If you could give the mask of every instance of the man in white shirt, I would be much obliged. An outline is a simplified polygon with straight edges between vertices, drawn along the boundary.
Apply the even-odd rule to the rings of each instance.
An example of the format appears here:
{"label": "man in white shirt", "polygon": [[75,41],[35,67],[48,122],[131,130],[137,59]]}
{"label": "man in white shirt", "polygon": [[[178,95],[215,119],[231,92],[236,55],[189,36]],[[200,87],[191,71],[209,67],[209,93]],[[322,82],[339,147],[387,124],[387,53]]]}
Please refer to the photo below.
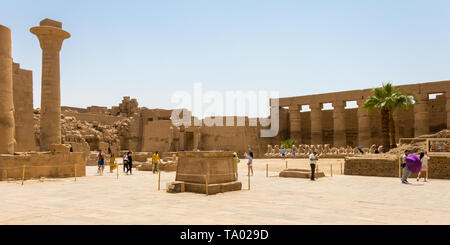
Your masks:
{"label": "man in white shirt", "polygon": [[404,155],[402,157],[402,165],[401,163],[402,171],[402,183],[405,184],[409,184],[409,181],[408,183],[407,179],[411,174],[412,173],[408,168],[406,164],[406,160],[410,152],[409,150],[405,150]]}
{"label": "man in white shirt", "polygon": [[315,180],[315,176],[316,162],[318,159],[316,155],[317,155],[317,152],[314,152],[309,155],[311,170],[311,180],[313,181]]}

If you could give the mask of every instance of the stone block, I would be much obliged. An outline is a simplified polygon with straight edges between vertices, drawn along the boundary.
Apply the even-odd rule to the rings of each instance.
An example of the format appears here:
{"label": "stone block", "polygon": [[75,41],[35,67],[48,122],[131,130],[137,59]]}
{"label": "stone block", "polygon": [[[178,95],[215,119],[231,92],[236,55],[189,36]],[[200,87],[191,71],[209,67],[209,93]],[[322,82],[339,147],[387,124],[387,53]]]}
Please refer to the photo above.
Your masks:
{"label": "stone block", "polygon": [[167,192],[172,193],[178,193],[185,192],[185,186],[184,182],[181,182],[178,181],[170,183],[168,187]]}
{"label": "stone block", "polygon": [[67,144],[51,144],[50,146],[50,150],[53,154],[56,153],[69,153],[70,151],[70,149],[71,145]]}
{"label": "stone block", "polygon": [[58,28],[62,28],[62,22],[57,21],[46,18],[47,19],[45,19],[41,21],[40,22],[40,26],[49,26]]}
{"label": "stone block", "polygon": [[[281,171],[279,175],[279,177],[296,178],[306,178],[310,179],[311,177],[311,170],[303,169],[286,169],[282,171]],[[315,173],[315,178],[318,178],[325,177],[325,176],[324,172],[320,171],[316,172]]]}

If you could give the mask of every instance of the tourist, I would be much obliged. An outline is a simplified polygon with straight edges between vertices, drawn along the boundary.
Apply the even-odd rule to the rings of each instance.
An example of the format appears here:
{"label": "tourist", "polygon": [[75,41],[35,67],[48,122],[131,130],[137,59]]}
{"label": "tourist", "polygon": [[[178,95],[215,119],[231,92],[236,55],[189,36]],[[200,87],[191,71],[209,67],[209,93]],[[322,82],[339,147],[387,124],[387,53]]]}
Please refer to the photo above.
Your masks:
{"label": "tourist", "polygon": [[158,170],[158,163],[160,162],[160,158],[159,153],[157,150],[152,156],[153,170],[153,174],[155,174]]}
{"label": "tourist", "polygon": [[250,154],[252,151],[251,147],[252,146],[248,145],[248,153]]}
{"label": "tourist", "polygon": [[295,148],[292,148],[292,155],[294,159],[296,156]]}
{"label": "tourist", "polygon": [[126,174],[127,172],[127,176],[129,171],[131,176],[132,174],[132,152],[130,152],[132,151],[128,152],[128,162],[127,167],[127,171]]}
{"label": "tourist", "polygon": [[410,153],[410,151],[405,149],[404,154],[402,157],[401,165],[402,171],[402,183],[405,184],[409,184],[409,181],[408,183],[407,178],[411,175],[411,171],[409,170],[407,166],[406,161],[407,158]]}
{"label": "tourist", "polygon": [[123,171],[124,173],[127,167],[128,161],[128,152],[125,152],[123,158]]}
{"label": "tourist", "polygon": [[281,155],[284,160],[285,158],[285,152],[286,154],[285,150],[284,145],[281,150]]}
{"label": "tourist", "polygon": [[364,154],[364,152],[359,146],[355,148],[358,150],[361,154]]}
{"label": "tourist", "polygon": [[101,176],[103,175],[104,165],[104,160],[105,154],[101,151],[103,150],[100,150],[97,156],[98,164],[98,169],[97,173],[101,174],[99,175]]}
{"label": "tourist", "polygon": [[425,176],[424,178],[424,182],[428,181],[427,180],[428,165],[428,161],[430,158],[423,152],[420,153],[420,158],[422,163],[422,167],[420,172],[419,172],[417,177],[417,181],[419,181],[421,177],[420,177],[422,172],[424,172]]}
{"label": "tourist", "polygon": [[318,159],[317,154],[318,153],[314,151],[314,152],[309,155],[310,164],[311,170],[311,180],[314,181],[315,181],[315,175],[316,163]]}
{"label": "tourist", "polygon": [[248,153],[250,154],[244,153],[244,155],[248,160],[248,164],[247,162],[248,168],[248,175],[246,176],[249,176],[251,170],[252,177],[253,175],[253,169],[252,165],[253,157],[253,152]]}
{"label": "tourist", "polygon": [[235,172],[236,180],[238,179],[238,164],[240,161],[240,159],[238,157],[236,152],[233,153],[233,158],[234,168]]}
{"label": "tourist", "polygon": [[114,154],[111,154],[109,166],[110,166],[110,173],[114,172],[113,171],[116,167],[115,161],[115,157]]}

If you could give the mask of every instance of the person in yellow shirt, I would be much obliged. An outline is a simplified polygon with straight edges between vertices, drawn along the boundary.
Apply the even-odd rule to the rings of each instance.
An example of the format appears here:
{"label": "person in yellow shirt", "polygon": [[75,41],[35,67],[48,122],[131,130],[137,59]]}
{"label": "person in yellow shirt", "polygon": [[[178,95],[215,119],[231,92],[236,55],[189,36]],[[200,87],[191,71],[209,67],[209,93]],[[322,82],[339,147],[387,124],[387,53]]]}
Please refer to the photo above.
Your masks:
{"label": "person in yellow shirt", "polygon": [[153,154],[152,158],[153,168],[153,174],[155,174],[155,173],[158,169],[158,164],[160,161],[160,157],[158,151],[157,151]]}
{"label": "person in yellow shirt", "polygon": [[110,166],[110,173],[112,173],[115,168],[116,170],[116,166],[117,167],[115,162],[115,158],[114,154],[111,154],[109,166]]}

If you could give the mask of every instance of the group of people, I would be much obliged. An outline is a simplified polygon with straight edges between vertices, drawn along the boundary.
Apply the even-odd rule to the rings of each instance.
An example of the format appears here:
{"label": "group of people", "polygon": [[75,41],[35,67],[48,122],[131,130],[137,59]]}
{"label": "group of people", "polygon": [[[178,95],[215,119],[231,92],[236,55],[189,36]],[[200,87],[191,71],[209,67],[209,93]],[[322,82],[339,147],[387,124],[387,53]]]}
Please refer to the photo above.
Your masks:
{"label": "group of people", "polygon": [[[130,151],[124,153],[123,158],[123,172],[125,172],[128,176],[128,174],[132,175],[133,161],[133,159],[132,152]],[[105,159],[106,155],[101,149],[97,155],[98,168],[97,172],[101,177],[103,174],[105,163]],[[160,162],[160,157],[158,151],[156,151],[153,155],[152,157],[153,171],[154,175],[158,170],[158,165]],[[111,173],[118,167],[116,162],[115,159],[115,155],[111,153],[110,162],[109,164],[110,168],[110,173]]]}
{"label": "group of people", "polygon": [[123,172],[125,172],[128,176],[128,174],[132,175],[133,160],[132,153],[131,151],[127,151],[129,152],[125,152],[123,156]]}
{"label": "group of people", "polygon": [[[129,152],[125,152],[123,157],[124,169],[124,173],[126,169],[127,176],[129,172],[131,175],[132,173],[132,161],[133,163],[132,157],[132,153],[130,150]],[[97,155],[98,167],[97,173],[101,176],[103,175],[104,169],[105,164],[104,161],[106,155],[105,154],[101,149]],[[115,162],[115,158],[114,154],[111,154],[110,161],[110,172],[112,173],[113,170],[117,168],[117,163]]]}
{"label": "group of people", "polygon": [[[404,150],[404,156],[403,154],[401,163],[402,173],[402,178],[401,180],[403,184],[409,184],[408,180],[407,179],[413,172],[407,164],[407,159],[410,154],[411,154],[410,150]],[[427,179],[427,175],[426,174],[428,170],[428,164],[429,156],[423,152],[420,153],[421,168],[419,172],[418,171],[417,181],[419,181],[421,177],[422,172],[423,173],[425,174],[424,180],[426,183]]]}

